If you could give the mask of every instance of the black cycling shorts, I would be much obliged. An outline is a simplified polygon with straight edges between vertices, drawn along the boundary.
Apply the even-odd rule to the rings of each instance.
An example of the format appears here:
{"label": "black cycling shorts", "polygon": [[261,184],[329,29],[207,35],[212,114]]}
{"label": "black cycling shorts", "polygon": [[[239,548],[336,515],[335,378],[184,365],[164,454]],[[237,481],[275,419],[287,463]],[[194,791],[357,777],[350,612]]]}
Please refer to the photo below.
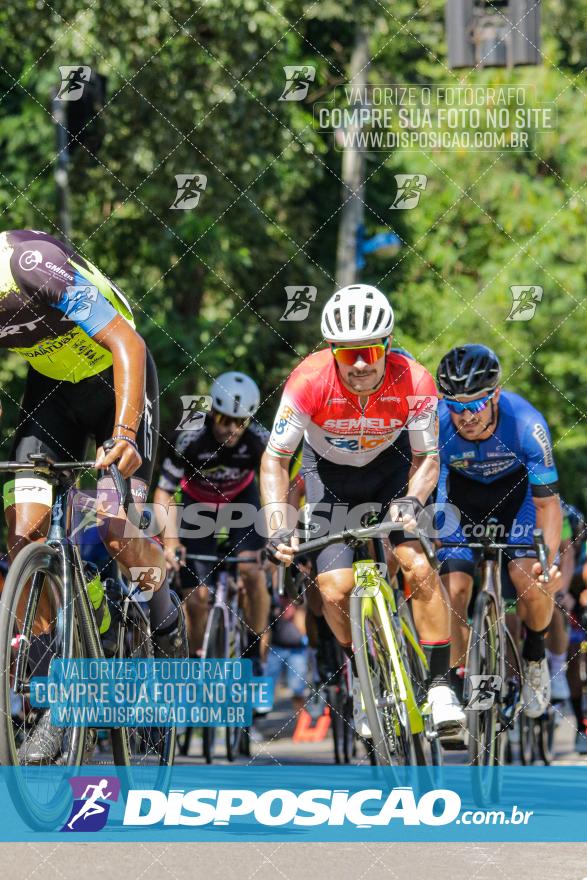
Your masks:
{"label": "black cycling shorts", "polygon": [[[115,415],[115,401],[113,369],[109,368],[98,374],[75,383],[49,378],[29,368],[15,436],[11,453],[11,460],[27,462],[29,453],[45,453],[55,461],[82,461],[86,459],[88,443],[93,437],[98,447],[113,435]],[[144,413],[135,439],[143,462],[133,476],[132,481],[141,481],[149,486],[153,475],[159,432],[159,390],[156,368],[151,354],[147,351]]]}
{"label": "black cycling shorts", "polygon": [[[328,528],[337,533],[346,527],[359,528],[363,516],[371,509],[379,521],[383,519],[393,500],[406,495],[412,458],[408,438],[402,434],[397,443],[389,447],[366,466],[356,467],[335,464],[322,458],[304,441],[301,472],[304,476],[306,503],[312,505],[319,503],[329,505],[328,511],[316,507],[312,517],[313,521],[328,521]],[[319,552],[317,556],[317,574],[331,570],[352,568],[354,550],[345,544],[335,544]],[[391,531],[390,536],[391,544],[398,545],[414,539],[400,531]],[[322,528],[312,536],[320,536],[325,533]]]}
{"label": "black cycling shorts", "polygon": [[[253,554],[265,547],[266,539],[252,524],[244,527],[235,527],[230,530],[227,541],[219,555],[218,548],[218,535],[210,534],[200,538],[182,538],[180,530],[180,541],[186,548],[187,554],[233,556],[244,552]],[[190,589],[203,584],[213,588],[218,576],[219,565],[215,563],[187,560],[185,568],[181,568],[181,585],[183,589]],[[258,511],[262,507],[257,483],[254,479],[230,503],[237,505],[250,505]],[[191,505],[198,503],[183,493],[182,504]],[[202,505],[203,510],[213,515],[213,505],[207,503]]]}

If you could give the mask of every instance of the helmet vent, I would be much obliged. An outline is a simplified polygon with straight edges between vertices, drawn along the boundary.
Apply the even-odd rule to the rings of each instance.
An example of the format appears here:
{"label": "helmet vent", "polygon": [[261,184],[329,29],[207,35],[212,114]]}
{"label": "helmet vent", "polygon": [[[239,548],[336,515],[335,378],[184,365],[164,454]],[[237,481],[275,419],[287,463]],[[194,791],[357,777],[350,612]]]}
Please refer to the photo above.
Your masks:
{"label": "helmet vent", "polygon": [[364,329],[366,329],[369,324],[371,318],[372,310],[372,306],[366,306],[364,312]]}
{"label": "helmet vent", "polygon": [[351,306],[349,309],[349,328],[350,330],[354,330],[356,325],[355,323],[356,315],[356,311],[355,306]]}
{"label": "helmet vent", "polygon": [[333,317],[335,321],[337,329],[341,334],[343,331],[341,316],[341,312],[338,308],[334,310]]}
{"label": "helmet vent", "polygon": [[373,331],[377,331],[380,327],[385,316],[384,312],[382,309],[380,310],[373,328]]}

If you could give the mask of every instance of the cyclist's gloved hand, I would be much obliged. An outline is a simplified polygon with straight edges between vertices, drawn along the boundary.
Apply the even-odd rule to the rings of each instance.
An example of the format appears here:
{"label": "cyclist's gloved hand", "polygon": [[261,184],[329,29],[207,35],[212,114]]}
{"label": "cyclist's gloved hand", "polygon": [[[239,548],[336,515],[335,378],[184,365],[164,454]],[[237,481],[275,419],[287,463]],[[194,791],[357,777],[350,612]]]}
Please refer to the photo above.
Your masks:
{"label": "cyclist's gloved hand", "polygon": [[416,496],[406,496],[392,503],[389,509],[389,517],[393,523],[401,523],[403,526],[403,531],[409,533],[415,533],[417,530],[417,523],[419,516],[423,509],[423,505]]}
{"label": "cyclist's gloved hand", "polygon": [[299,539],[294,534],[294,530],[282,528],[275,531],[266,544],[266,554],[270,561],[277,565],[283,562],[287,567],[291,564],[299,546]]}

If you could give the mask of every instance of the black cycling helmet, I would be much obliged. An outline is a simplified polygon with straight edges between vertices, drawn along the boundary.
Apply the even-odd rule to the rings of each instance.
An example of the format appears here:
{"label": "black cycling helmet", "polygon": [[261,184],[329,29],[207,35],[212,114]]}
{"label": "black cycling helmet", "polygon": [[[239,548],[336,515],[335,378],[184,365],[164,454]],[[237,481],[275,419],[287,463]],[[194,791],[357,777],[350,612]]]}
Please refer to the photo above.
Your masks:
{"label": "black cycling helmet", "polygon": [[478,344],[468,344],[451,349],[441,360],[437,372],[437,381],[438,387],[442,394],[448,397],[454,397],[462,395],[473,395],[493,391],[499,383],[501,376],[501,369],[498,358],[492,350],[486,346]]}

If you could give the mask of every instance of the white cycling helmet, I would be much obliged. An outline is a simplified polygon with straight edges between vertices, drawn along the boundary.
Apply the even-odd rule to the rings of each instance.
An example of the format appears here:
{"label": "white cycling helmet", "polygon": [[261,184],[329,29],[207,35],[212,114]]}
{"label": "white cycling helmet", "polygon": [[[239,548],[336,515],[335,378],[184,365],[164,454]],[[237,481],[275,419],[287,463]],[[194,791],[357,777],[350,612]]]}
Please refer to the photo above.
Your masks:
{"label": "white cycling helmet", "polygon": [[256,383],[246,374],[239,372],[226,372],[216,378],[211,388],[212,404],[214,410],[223,414],[239,418],[246,418],[254,415],[260,404],[260,392]]}
{"label": "white cycling helmet", "polygon": [[394,312],[386,296],[373,286],[362,284],[355,284],[343,288],[335,293],[327,302],[322,313],[321,331],[325,341],[333,343],[359,342],[387,337],[392,333],[394,325]]}

